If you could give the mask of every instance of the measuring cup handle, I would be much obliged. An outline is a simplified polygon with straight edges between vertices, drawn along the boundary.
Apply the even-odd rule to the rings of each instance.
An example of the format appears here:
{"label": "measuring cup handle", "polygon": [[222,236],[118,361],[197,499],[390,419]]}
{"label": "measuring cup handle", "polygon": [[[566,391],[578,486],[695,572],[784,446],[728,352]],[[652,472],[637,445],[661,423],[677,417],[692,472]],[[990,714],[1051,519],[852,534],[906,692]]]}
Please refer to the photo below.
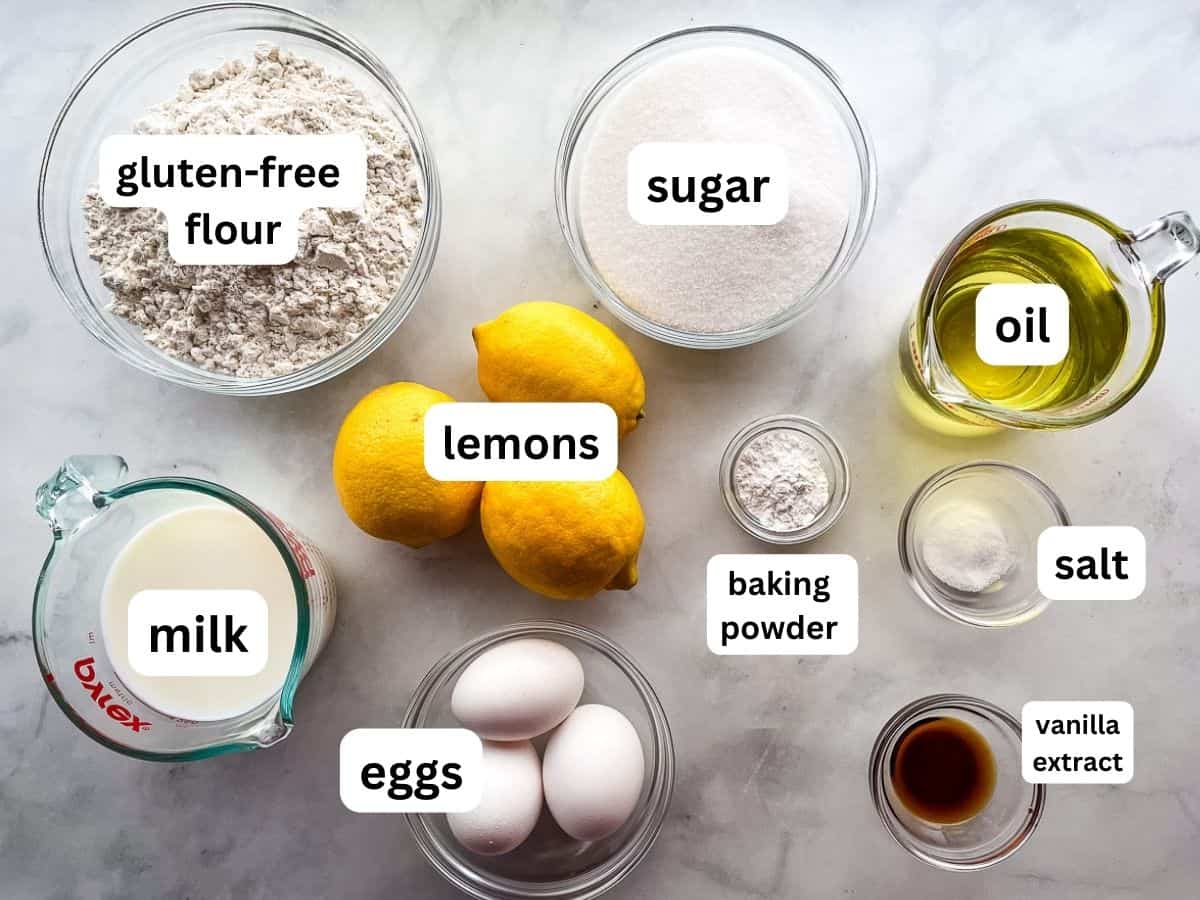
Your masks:
{"label": "measuring cup handle", "polygon": [[114,455],[80,455],[67,458],[54,475],[37,489],[35,506],[37,513],[49,522],[56,537],[71,533],[98,514],[110,501],[104,492],[118,486],[123,480],[128,468],[124,458]]}
{"label": "measuring cup handle", "polygon": [[1129,249],[1148,282],[1162,282],[1200,253],[1200,231],[1188,213],[1180,211],[1163,216],[1132,235]]}

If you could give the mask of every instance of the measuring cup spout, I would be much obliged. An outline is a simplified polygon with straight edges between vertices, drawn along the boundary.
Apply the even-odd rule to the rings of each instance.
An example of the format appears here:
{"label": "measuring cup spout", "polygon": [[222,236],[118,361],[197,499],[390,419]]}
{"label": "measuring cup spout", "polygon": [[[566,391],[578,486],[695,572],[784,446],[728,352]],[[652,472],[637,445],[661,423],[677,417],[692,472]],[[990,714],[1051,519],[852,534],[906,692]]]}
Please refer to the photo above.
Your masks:
{"label": "measuring cup spout", "polygon": [[925,388],[932,397],[944,404],[971,404],[976,400],[954,375],[941,358],[935,338],[931,336],[926,345],[921,368],[922,378]]}
{"label": "measuring cup spout", "polygon": [[35,505],[37,513],[49,522],[56,538],[73,533],[97,515],[108,504],[109,499],[105,493],[121,483],[128,468],[124,459],[114,455],[79,455],[68,457],[53,476],[37,489]]}
{"label": "measuring cup spout", "polygon": [[1131,260],[1138,266],[1147,282],[1162,282],[1200,253],[1200,231],[1188,213],[1180,211],[1163,216],[1132,235],[1128,250]]}
{"label": "measuring cup spout", "polygon": [[245,737],[257,746],[261,748],[269,747],[287,738],[293,728],[292,724],[284,719],[276,712],[272,712],[257,724],[253,728]]}

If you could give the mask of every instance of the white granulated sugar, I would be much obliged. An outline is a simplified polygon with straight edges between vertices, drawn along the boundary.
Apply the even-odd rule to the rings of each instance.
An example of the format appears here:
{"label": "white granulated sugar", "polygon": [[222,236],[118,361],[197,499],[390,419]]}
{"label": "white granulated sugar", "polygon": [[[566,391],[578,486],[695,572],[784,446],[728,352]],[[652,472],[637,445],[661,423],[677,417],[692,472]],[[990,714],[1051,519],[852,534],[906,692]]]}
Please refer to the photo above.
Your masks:
{"label": "white granulated sugar", "polygon": [[1004,578],[1016,563],[1017,555],[1002,526],[987,508],[973,503],[959,502],[939,511],[929,523],[921,550],[923,560],[933,574],[946,585],[967,593],[979,593],[991,587]]}
{"label": "white granulated sugar", "polygon": [[807,437],[792,429],[775,429],[761,434],[751,440],[738,456],[733,471],[734,493],[742,508],[763,527],[778,533],[794,532],[809,525],[816,520],[829,504],[830,492],[828,477],[819,453]]}
{"label": "white granulated sugar", "polygon": [[234,58],[209,71],[195,71],[174,97],[149,110],[132,128],[139,134],[295,134],[360,133],[367,147],[367,191],[363,207],[356,210],[310,210],[301,216],[298,256],[282,266],[180,266],[168,254],[165,216],[150,208],[123,209],[106,207],[95,187],[84,198],[89,255],[99,263],[102,282],[114,293],[110,311],[140,327],[144,341],[164,352],[208,370],[243,377],[278,376],[316,362],[351,342],[381,313],[398,289],[412,261],[424,222],[423,180],[407,136],[387,107],[368,98],[350,80],[330,73],[314,62],[278,47],[259,45],[248,63]]}
{"label": "white granulated sugar", "polygon": [[[624,303],[654,322],[688,333],[719,333],[739,330],[764,322],[802,299],[828,269],[843,240],[848,221],[850,160],[854,154],[845,129],[829,102],[800,75],[766,54],[745,48],[689,49],[645,68],[604,102],[583,157],[580,185],[581,230],[589,254],[599,273]],[[789,160],[789,210],[784,220],[772,226],[646,226],[633,221],[627,209],[627,158],[631,149],[643,142],[734,142],[778,144]]]}

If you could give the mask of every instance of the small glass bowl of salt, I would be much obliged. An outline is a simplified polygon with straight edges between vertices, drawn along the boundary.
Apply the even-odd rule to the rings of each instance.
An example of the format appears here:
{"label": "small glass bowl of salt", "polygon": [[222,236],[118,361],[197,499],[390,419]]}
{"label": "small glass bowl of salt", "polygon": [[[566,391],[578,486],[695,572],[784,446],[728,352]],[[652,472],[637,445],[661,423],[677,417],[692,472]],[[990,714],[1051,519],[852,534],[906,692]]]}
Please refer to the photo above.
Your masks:
{"label": "small glass bowl of salt", "polygon": [[1070,524],[1068,514],[1059,497],[1042,479],[1022,467],[999,461],[980,461],[948,467],[933,474],[915,492],[904,509],[899,524],[898,545],[901,564],[916,594],[935,611],[959,623],[983,627],[1004,627],[1028,622],[1042,612],[1051,602],[1039,592],[1037,582],[1037,542],[1043,529]]}
{"label": "small glass bowl of salt", "polygon": [[724,502],[735,522],[751,536],[773,544],[796,544],[812,540],[828,531],[844,511],[850,488],[850,472],[846,456],[834,438],[817,422],[797,415],[783,414],[755,420],[736,434],[729,443],[721,461],[719,483]]}

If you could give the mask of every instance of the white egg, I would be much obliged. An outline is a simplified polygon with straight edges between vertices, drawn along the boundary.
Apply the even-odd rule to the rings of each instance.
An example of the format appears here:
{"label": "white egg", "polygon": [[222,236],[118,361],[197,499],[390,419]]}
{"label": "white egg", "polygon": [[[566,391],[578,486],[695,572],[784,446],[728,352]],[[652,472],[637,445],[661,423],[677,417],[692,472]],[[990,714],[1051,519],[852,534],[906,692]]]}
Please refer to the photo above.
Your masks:
{"label": "white egg", "polygon": [[578,702],[583,690],[584,672],[578,657],[566,647],[553,641],[532,638],[511,640],[482,653],[466,667],[455,686],[451,698],[451,712],[462,724],[485,740],[516,741],[529,739],[549,731],[566,719]]}
{"label": "white egg", "polygon": [[645,766],[642,745],[636,730],[625,716],[613,708],[596,704],[587,704],[577,708],[552,734],[545,749],[543,764],[543,784],[546,803],[556,822],[568,835],[582,841],[595,841],[610,835],[622,826],[637,806],[641,793]]}
{"label": "white egg", "polygon": [[528,837],[538,821],[543,802],[540,759],[529,741],[506,743],[484,741],[481,767],[482,799],[478,806],[470,812],[447,814],[449,828],[459,843],[469,850],[482,855],[498,855],[512,851]]}

